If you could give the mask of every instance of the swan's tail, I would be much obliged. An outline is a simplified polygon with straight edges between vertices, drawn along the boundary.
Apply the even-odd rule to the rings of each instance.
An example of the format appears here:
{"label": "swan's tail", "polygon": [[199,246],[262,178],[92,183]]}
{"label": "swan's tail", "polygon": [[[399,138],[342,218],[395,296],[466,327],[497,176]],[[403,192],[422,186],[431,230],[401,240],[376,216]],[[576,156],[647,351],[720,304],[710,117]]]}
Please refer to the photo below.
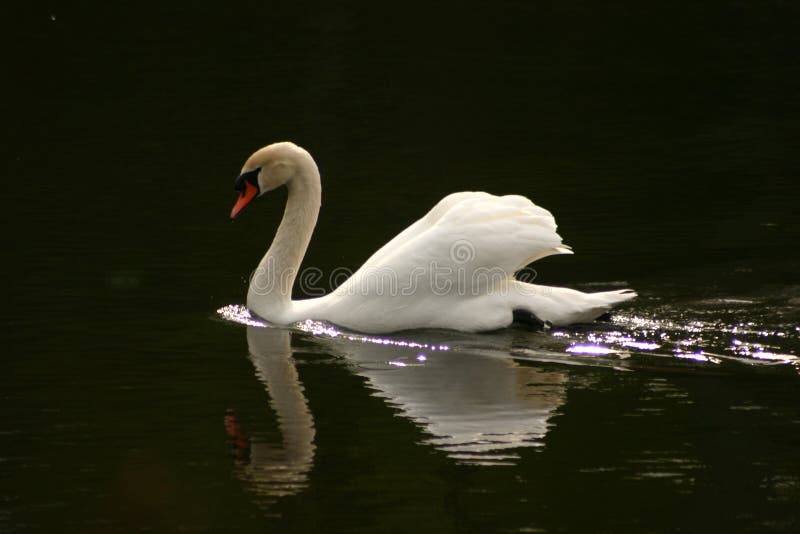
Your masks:
{"label": "swan's tail", "polygon": [[616,305],[636,298],[639,295],[632,289],[624,289],[620,290],[615,290],[586,294],[600,301],[607,310]]}
{"label": "swan's tail", "polygon": [[586,293],[568,288],[543,286],[518,282],[521,295],[517,298],[516,309],[521,309],[529,312],[542,321],[557,326],[565,326],[578,323],[587,323],[593,321],[610,310],[613,306],[634,299],[638,294],[632,289],[617,290],[591,293]]}

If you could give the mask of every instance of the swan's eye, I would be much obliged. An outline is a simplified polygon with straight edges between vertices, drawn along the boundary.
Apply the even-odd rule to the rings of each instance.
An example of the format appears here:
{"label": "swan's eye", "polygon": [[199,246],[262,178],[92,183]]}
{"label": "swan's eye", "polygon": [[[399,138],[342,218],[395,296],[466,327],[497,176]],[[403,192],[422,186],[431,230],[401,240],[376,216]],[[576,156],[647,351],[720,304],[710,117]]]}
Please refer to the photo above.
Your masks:
{"label": "swan's eye", "polygon": [[234,187],[236,191],[244,192],[246,188],[246,182],[248,182],[258,190],[259,188],[258,180],[258,176],[261,170],[261,167],[258,167],[250,171],[243,173],[235,180]]}

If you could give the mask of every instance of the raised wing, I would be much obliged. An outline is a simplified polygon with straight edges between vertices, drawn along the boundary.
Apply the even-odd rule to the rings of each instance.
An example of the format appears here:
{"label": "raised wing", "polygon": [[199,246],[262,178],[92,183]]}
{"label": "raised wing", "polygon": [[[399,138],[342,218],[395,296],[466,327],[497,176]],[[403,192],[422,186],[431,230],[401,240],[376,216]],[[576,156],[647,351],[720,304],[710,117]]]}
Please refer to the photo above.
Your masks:
{"label": "raised wing", "polygon": [[496,196],[483,192],[460,192],[449,195],[443,199],[423,217],[407,228],[369,258],[361,269],[407,269],[417,267],[459,268],[465,270],[500,268],[510,275],[530,263],[548,255],[572,253],[556,232],[556,223],[551,213],[519,195]]}
{"label": "raised wing", "polygon": [[315,310],[300,310],[307,315],[330,320],[344,326],[376,332],[428,326],[474,330],[485,330],[507,325],[511,321],[514,302],[510,301],[508,292],[514,288],[513,274],[529,263],[545,256],[572,252],[562,242],[551,214],[522,196],[495,196],[480,192],[463,192],[446,196],[434,208],[375,253],[361,268],[330,294],[318,299],[294,302],[295,306],[317,306]]}

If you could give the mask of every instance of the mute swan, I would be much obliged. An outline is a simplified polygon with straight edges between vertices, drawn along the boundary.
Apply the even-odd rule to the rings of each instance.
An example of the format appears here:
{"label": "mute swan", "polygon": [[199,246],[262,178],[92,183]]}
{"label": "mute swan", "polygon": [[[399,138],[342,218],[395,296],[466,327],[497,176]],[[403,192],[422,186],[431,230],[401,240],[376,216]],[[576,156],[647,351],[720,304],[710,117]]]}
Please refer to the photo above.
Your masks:
{"label": "mute swan", "polygon": [[309,153],[291,142],[279,142],[261,148],[248,158],[234,184],[239,196],[231,212],[232,220],[255,198],[285,184],[289,190],[284,215],[272,243],[250,280],[246,306],[261,318],[276,324],[288,324],[309,319],[320,320],[365,333],[382,333],[417,328],[440,328],[467,331],[484,331],[508,327],[518,315],[557,326],[592,321],[618,303],[633,299],[637,294],[631,290],[586,293],[566,288],[535,285],[516,280],[513,274],[535,260],[554,254],[572,254],[571,248],[563,244],[551,213],[519,195],[496,196],[483,192],[459,192],[448,195],[422,217],[373,254],[364,265],[334,291],[317,299],[291,300],[291,289],[315,227],[321,203],[321,185],[318,167]]}

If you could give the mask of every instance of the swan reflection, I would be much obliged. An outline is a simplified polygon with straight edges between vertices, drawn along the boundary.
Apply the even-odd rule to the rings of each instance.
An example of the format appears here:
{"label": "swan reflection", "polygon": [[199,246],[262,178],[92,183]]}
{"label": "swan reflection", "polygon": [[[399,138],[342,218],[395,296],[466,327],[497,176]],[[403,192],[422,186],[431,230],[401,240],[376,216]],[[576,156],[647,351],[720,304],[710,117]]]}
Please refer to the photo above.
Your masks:
{"label": "swan reflection", "polygon": [[[294,333],[313,340],[323,352],[341,357],[356,374],[365,378],[370,389],[405,417],[415,422],[425,433],[424,442],[431,444],[457,461],[489,465],[513,463],[517,457],[515,450],[522,447],[540,447],[549,427],[549,419],[564,400],[567,375],[563,372],[522,365],[507,357],[460,350],[447,350],[446,345],[428,345],[389,340],[385,343],[345,336],[314,335],[307,331]],[[240,462],[238,469],[241,475],[255,485],[260,493],[270,496],[293,494],[304,488],[314,460],[314,420],[304,396],[292,355],[291,330],[254,325],[247,328],[249,351],[258,376],[266,388],[277,416],[283,440],[280,446],[263,443],[252,443],[248,462]]]}
{"label": "swan reflection", "polygon": [[347,359],[358,364],[356,372],[367,379],[375,393],[423,428],[430,437],[425,440],[459,461],[484,464],[511,463],[517,456],[513,449],[541,446],[549,427],[548,421],[565,397],[566,373],[521,365],[510,358],[460,351],[433,351],[422,354],[397,347],[350,344],[345,347]]}
{"label": "swan reflection", "polygon": [[[248,326],[247,335],[250,358],[255,368],[256,375],[265,387],[270,399],[270,405],[277,415],[283,442],[279,445],[270,443],[247,440],[239,426],[234,413],[229,412],[225,417],[226,428],[234,445],[238,450],[237,475],[252,484],[257,494],[264,497],[277,497],[295,494],[307,486],[307,474],[313,464],[315,447],[314,443],[315,431],[314,421],[308,406],[292,355],[290,332],[286,330]],[[248,454],[242,453],[246,447]]]}

